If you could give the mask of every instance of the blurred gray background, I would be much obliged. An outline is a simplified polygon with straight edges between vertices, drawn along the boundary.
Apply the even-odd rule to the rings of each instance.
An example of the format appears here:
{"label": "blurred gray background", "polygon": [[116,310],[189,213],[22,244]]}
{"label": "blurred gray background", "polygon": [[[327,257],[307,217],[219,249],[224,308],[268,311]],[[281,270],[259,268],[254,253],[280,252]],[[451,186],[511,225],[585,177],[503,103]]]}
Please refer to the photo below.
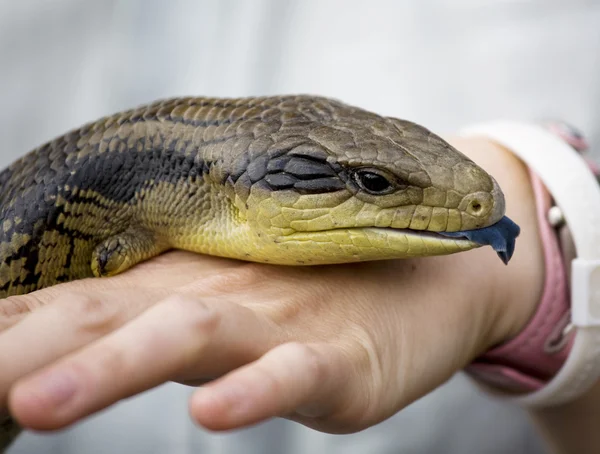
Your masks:
{"label": "blurred gray background", "polygon": [[[600,150],[600,1],[594,0],[139,0],[0,0],[0,167],[47,140],[89,120],[159,98],[181,95],[237,96],[289,93],[311,93],[332,96],[384,114],[416,120],[445,135],[469,123],[501,118],[528,120],[551,116],[562,117],[579,126]],[[201,453],[287,454],[322,453],[457,453],[542,453],[541,445],[522,411],[484,396],[463,376],[457,376],[449,383],[391,419],[358,435],[329,436],[280,420],[224,435],[210,434],[192,425],[187,414],[188,388],[171,384],[127,401],[59,435],[23,435],[10,454]]]}

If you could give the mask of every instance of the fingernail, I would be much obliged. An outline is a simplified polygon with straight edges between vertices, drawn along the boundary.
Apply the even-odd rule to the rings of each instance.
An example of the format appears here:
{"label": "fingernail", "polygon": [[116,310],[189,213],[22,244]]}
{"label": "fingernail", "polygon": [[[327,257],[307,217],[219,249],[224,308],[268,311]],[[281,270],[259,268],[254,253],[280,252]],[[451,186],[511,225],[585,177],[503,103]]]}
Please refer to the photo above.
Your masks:
{"label": "fingernail", "polygon": [[51,371],[45,373],[29,382],[25,387],[32,394],[43,400],[46,405],[56,407],[63,405],[72,398],[77,390],[77,383],[70,375],[61,371]]}

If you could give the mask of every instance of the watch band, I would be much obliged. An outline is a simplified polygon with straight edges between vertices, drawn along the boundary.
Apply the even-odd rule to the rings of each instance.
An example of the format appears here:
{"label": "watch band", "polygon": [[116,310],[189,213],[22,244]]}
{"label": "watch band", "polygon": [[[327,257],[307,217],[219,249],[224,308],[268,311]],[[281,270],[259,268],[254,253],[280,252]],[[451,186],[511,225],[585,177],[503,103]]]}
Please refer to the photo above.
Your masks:
{"label": "watch band", "polygon": [[600,378],[600,188],[595,177],[584,161],[572,147],[551,133],[539,126],[507,121],[499,121],[470,127],[462,132],[462,136],[484,136],[504,146],[525,162],[542,181],[554,199],[568,225],[578,256],[569,264],[571,268],[571,303],[572,323],[575,333],[570,353],[564,364],[557,374],[546,383],[532,384],[530,393],[509,397],[521,404],[531,406],[547,406],[569,401],[588,390]]}

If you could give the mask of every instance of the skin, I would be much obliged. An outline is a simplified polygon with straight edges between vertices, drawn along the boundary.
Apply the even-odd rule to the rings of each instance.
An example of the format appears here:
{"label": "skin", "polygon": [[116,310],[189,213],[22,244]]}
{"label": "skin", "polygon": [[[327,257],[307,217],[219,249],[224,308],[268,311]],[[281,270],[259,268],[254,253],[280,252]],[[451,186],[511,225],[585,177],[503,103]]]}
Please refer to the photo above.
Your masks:
{"label": "skin", "polygon": [[[23,294],[73,280],[117,275],[172,248],[254,262],[284,265],[317,265],[438,255],[473,249],[477,244],[463,237],[450,238],[436,233],[478,229],[498,222],[504,214],[504,197],[495,180],[473,162],[427,129],[408,121],[385,117],[329,99],[311,96],[280,96],[242,99],[181,98],[158,101],[84,125],[37,148],[0,173],[0,298]],[[0,451],[6,447],[19,431],[6,417],[0,420]]]}
{"label": "skin", "polygon": [[[504,214],[504,197],[495,181],[478,166],[433,133],[414,123],[382,116],[329,99],[310,96],[283,96],[239,99],[183,98],[160,101],[107,117],[70,132],[32,151],[0,174],[0,297],[23,294],[59,283],[94,276],[114,276],[171,248],[249,261],[287,265],[328,264],[446,254],[477,247],[467,239],[442,237],[434,232],[471,230],[495,224]],[[365,182],[367,177],[380,181],[374,188]]]}
{"label": "skin", "polygon": [[[441,384],[485,350],[518,334],[535,310],[543,285],[543,258],[537,231],[533,198],[525,167],[506,150],[481,140],[457,140],[452,143],[493,174],[505,191],[508,213],[523,229],[511,265],[504,266],[489,247],[449,256],[309,268],[294,268],[244,263],[181,252],[168,253],[116,277],[102,280],[83,280],[0,301],[0,398],[24,427],[45,431],[65,427],[123,398],[171,380],[194,384],[214,379],[197,390],[190,400],[190,414],[197,423],[214,430],[225,430],[249,425],[275,416],[285,417],[325,432],[340,433],[357,431],[383,420]],[[591,428],[578,422],[600,408],[599,395],[589,395],[567,406],[534,414],[556,452],[598,452],[598,438],[589,436]],[[574,418],[569,425],[554,431],[569,418]]]}

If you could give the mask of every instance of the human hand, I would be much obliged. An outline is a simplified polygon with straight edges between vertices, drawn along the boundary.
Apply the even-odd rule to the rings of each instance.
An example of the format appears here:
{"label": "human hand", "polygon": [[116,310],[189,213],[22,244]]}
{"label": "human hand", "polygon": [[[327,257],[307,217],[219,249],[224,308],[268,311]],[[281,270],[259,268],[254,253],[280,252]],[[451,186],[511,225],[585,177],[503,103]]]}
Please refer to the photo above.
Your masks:
{"label": "human hand", "polygon": [[211,382],[197,389],[189,405],[194,420],[212,430],[234,429],[280,415],[325,432],[350,432],[360,430],[388,417],[436,387],[486,349],[515,335],[524,326],[539,300],[543,278],[543,259],[537,232],[533,199],[525,168],[507,152],[487,142],[470,140],[455,144],[495,176],[504,190],[510,215],[523,229],[511,264],[506,268],[489,248],[444,257],[307,268],[280,267],[239,262],[179,252],[170,253],[114,278],[74,282],[0,302],[0,400],[9,402],[11,412],[24,427],[45,430],[64,427],[119,400],[170,380],[191,384]]}

